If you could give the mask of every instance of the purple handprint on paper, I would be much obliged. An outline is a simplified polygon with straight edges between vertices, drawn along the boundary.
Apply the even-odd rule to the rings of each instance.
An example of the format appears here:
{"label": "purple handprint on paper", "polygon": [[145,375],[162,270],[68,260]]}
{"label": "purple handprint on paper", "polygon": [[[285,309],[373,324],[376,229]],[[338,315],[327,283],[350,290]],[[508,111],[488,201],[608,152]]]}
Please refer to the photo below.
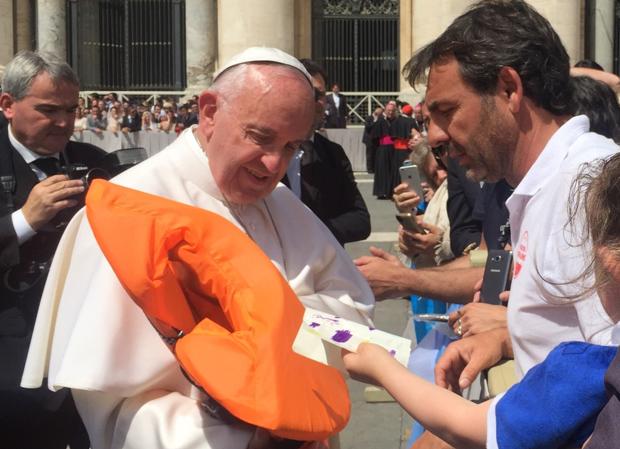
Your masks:
{"label": "purple handprint on paper", "polygon": [[348,341],[352,336],[351,332],[348,330],[339,330],[330,338],[334,341],[340,343],[344,343]]}

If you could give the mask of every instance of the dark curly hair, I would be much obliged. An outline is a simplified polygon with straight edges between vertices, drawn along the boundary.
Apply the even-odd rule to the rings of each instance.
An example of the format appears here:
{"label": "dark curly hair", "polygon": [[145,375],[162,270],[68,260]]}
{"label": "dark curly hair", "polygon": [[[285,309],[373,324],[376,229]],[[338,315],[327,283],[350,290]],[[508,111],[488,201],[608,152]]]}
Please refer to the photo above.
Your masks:
{"label": "dark curly hair", "polygon": [[436,61],[455,56],[459,64],[460,72],[465,82],[481,95],[492,94],[496,87],[500,69],[507,66],[513,68],[519,75],[523,84],[525,95],[537,105],[556,115],[570,114],[571,96],[569,78],[569,57],[559,37],[546,19],[523,0],[483,0],[475,4],[459,17],[434,41],[419,50],[403,68],[403,75],[411,85],[426,81],[426,70]]}

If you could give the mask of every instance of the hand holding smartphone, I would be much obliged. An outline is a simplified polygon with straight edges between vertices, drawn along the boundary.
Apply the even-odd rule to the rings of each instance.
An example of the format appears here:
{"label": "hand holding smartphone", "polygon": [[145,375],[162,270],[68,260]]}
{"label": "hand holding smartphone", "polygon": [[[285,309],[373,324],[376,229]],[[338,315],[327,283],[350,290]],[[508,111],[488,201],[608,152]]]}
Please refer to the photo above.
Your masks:
{"label": "hand holding smartphone", "polygon": [[421,234],[425,234],[428,232],[416,221],[416,216],[411,213],[397,213],[396,216],[397,221],[402,225],[405,230],[415,233]]}
{"label": "hand holding smartphone", "polygon": [[500,293],[509,289],[510,279],[510,275],[512,264],[512,253],[504,250],[489,250],[485,267],[482,286],[480,293],[481,301],[485,303],[498,305],[502,304],[499,297]]}
{"label": "hand holding smartphone", "polygon": [[410,189],[416,192],[420,198],[424,199],[424,191],[421,180],[420,174],[417,165],[410,164],[408,165],[404,165],[399,168],[400,178],[401,176],[401,182],[406,183]]}

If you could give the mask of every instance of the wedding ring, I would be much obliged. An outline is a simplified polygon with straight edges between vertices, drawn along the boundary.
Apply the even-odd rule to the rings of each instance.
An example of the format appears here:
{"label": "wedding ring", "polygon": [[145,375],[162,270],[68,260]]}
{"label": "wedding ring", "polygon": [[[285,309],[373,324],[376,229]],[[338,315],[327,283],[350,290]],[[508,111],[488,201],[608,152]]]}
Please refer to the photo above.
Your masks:
{"label": "wedding ring", "polygon": [[458,318],[457,323],[457,328],[455,332],[459,337],[461,337],[463,332],[462,325],[462,323],[461,318]]}

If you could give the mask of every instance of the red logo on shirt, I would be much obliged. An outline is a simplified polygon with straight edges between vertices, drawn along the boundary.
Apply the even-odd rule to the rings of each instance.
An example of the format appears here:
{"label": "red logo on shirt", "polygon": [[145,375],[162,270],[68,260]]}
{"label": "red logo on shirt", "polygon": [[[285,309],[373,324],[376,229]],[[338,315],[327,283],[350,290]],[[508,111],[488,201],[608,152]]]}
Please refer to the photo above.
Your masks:
{"label": "red logo on shirt", "polygon": [[520,272],[525,261],[527,253],[528,237],[528,233],[529,232],[525,231],[522,236],[519,242],[517,247],[514,268],[513,278],[516,279]]}

